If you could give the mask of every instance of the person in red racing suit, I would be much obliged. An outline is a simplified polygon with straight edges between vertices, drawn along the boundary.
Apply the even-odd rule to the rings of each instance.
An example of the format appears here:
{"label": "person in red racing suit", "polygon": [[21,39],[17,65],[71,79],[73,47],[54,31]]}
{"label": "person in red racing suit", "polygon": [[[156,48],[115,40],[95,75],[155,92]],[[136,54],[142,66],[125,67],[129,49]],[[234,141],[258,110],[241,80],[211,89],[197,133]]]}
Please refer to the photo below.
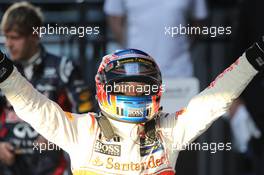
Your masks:
{"label": "person in red racing suit", "polygon": [[264,69],[264,44],[262,40],[253,45],[238,59],[212,82],[204,91],[192,98],[186,108],[178,112],[170,114],[163,112],[159,105],[162,90],[161,75],[155,61],[147,54],[137,49],[130,49],[119,51],[104,57],[96,75],[97,97],[101,111],[99,114],[94,113],[80,114],[65,112],[54,102],[50,100],[37,91],[24,79],[6,56],[1,55],[0,66],[0,87],[19,116],[45,137],[59,146],[69,153],[71,161],[73,175],[104,174],[155,174],[166,175],[175,174],[174,168],[179,152],[183,149],[208,128],[216,119],[227,111],[232,101],[237,98],[256,74]]}
{"label": "person in red racing suit", "polygon": [[[66,111],[72,111],[78,113],[88,112],[93,110],[92,94],[81,75],[80,70],[71,60],[64,57],[58,57],[46,52],[43,46],[39,44],[39,37],[32,34],[32,28],[28,27],[32,23],[37,25],[37,21],[41,21],[36,11],[36,7],[24,2],[14,4],[8,9],[3,18],[1,27],[6,38],[5,44],[10,52],[11,57],[20,73],[27,78],[36,89],[50,99],[56,102]],[[66,162],[63,151],[58,149],[54,144],[47,141],[33,129],[30,125],[18,118],[12,107],[7,101],[5,97],[1,94],[0,101],[0,175],[50,175],[48,174],[58,175],[63,174],[66,169],[69,169]],[[29,41],[21,44],[21,41]],[[17,24],[20,28],[16,28]]]}

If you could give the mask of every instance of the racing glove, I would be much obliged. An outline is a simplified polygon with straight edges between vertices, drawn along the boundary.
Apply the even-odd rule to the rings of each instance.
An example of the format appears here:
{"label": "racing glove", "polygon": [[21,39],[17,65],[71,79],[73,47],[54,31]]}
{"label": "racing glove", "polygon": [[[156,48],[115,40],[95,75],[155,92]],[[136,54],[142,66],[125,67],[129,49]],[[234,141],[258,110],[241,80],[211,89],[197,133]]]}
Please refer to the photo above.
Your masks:
{"label": "racing glove", "polygon": [[258,42],[254,43],[251,47],[246,50],[246,57],[247,59],[254,68],[259,71],[263,72],[264,70],[264,36],[262,36],[262,37]]}
{"label": "racing glove", "polygon": [[13,65],[12,61],[5,56],[7,55],[4,55],[0,50],[0,83],[7,79],[12,72],[14,68]]}

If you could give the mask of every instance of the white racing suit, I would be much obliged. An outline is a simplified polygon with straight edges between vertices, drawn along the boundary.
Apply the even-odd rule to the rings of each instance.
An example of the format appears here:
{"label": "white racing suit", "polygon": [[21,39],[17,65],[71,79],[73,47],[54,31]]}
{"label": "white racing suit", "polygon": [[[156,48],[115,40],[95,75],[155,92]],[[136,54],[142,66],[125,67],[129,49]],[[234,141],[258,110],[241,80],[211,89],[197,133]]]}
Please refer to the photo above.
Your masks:
{"label": "white racing suit", "polygon": [[221,74],[203,91],[192,99],[186,108],[182,111],[167,115],[162,115],[157,119],[156,124],[157,138],[154,140],[146,139],[140,142],[145,137],[141,137],[142,124],[128,124],[110,120],[114,129],[119,137],[108,141],[101,135],[100,128],[97,123],[93,113],[83,114],[76,114],[65,112],[55,103],[48,99],[37,91],[20,75],[15,68],[12,73],[4,82],[0,84],[0,87],[14,108],[17,114],[24,120],[32,125],[35,130],[52,142],[56,144],[69,153],[71,160],[72,170],[74,175],[100,174],[153,174],[170,175],[175,173],[174,169],[178,155],[181,149],[196,138],[202,133],[220,116],[225,113],[233,100],[237,98],[257,72],[247,60],[244,54],[234,63]]}

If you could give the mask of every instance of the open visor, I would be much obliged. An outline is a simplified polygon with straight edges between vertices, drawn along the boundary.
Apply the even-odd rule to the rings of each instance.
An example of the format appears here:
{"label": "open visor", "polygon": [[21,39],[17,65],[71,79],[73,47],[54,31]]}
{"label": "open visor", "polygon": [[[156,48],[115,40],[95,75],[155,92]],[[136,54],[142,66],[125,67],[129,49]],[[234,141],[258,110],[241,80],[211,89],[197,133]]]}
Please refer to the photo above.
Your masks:
{"label": "open visor", "polygon": [[126,59],[115,60],[108,63],[105,68],[105,74],[104,79],[106,87],[106,91],[115,94],[120,94],[137,96],[146,95],[152,95],[157,94],[160,86],[162,84],[160,71],[156,64],[151,60],[143,58],[124,58]]}

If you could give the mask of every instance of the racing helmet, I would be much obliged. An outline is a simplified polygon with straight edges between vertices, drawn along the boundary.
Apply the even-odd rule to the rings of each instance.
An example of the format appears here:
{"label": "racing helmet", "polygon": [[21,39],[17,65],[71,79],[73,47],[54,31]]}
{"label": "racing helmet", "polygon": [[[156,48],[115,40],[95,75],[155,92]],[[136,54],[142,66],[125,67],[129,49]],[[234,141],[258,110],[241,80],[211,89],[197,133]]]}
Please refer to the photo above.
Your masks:
{"label": "racing helmet", "polygon": [[104,56],[98,70],[95,78],[96,84],[96,94],[99,106],[103,115],[119,121],[131,123],[144,123],[154,118],[160,110],[160,101],[162,90],[162,79],[160,69],[152,57],[143,51],[135,49],[124,49],[126,50],[121,50],[109,55]]}

